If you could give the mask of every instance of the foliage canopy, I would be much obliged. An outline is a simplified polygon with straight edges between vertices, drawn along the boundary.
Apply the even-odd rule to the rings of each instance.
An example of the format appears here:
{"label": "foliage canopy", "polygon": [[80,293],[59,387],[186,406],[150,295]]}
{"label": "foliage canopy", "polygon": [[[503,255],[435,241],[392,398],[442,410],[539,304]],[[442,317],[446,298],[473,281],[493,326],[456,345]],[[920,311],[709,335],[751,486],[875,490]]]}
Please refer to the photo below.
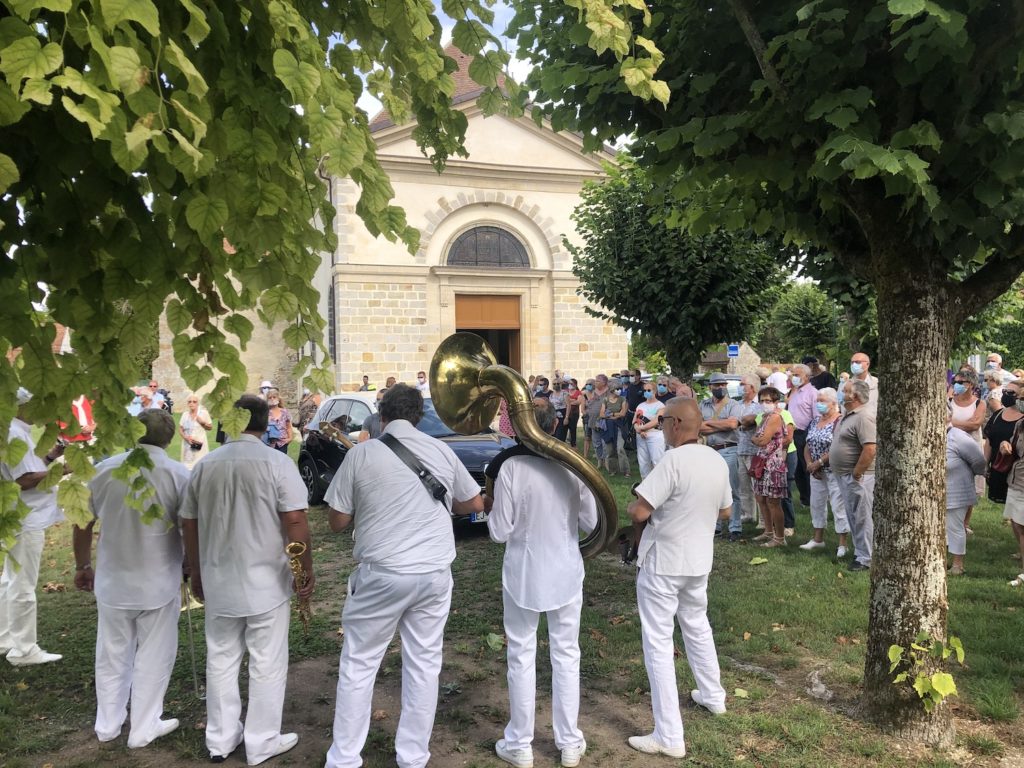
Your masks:
{"label": "foliage canopy", "polygon": [[[136,382],[136,359],[165,305],[176,360],[190,388],[211,387],[205,401],[231,432],[242,428],[245,416],[230,409],[248,379],[239,356],[253,333],[246,310],[256,309],[263,322],[287,324],[283,340],[292,349],[322,342],[322,324],[311,279],[324,251],[333,247],[321,173],[351,177],[361,188],[356,209],[370,231],[414,246],[418,235],[392,201],[392,189],[375,153],[367,115],[356,103],[365,90],[379,98],[396,121],[416,117],[415,140],[439,169],[450,155],[462,154],[466,117],[451,105],[456,63],[443,54],[441,25],[430,0],[411,0],[401,5],[360,0],[329,4],[307,0],[3,0],[0,22],[0,249],[0,391],[0,460],[10,463],[23,447],[7,445],[7,426],[14,413],[13,391],[21,384],[36,393],[28,413],[48,426],[39,448],[45,452],[56,436],[55,418],[71,423],[70,402],[84,392],[94,399],[100,452],[131,444],[140,427],[125,415],[126,386]],[[494,16],[482,0],[443,0],[442,9],[455,20],[454,43],[476,59],[470,74],[486,88],[481,101],[492,112],[505,101],[496,79],[508,60],[487,29]],[[69,460],[77,471],[60,485],[61,502],[72,518],[86,514],[84,487],[92,468],[75,450]],[[0,519],[0,542],[9,542],[19,516],[16,488],[6,483]],[[330,372],[300,359],[294,370],[314,388],[331,390]],[[54,322],[73,328],[74,355],[53,355]]]}

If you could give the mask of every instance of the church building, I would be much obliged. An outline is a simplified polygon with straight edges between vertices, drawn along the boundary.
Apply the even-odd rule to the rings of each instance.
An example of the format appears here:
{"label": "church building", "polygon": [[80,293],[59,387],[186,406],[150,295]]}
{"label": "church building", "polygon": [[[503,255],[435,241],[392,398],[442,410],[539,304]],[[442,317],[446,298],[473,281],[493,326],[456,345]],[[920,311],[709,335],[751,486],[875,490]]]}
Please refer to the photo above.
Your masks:
{"label": "church building", "polygon": [[[613,160],[612,154],[584,155],[580,137],[539,127],[529,117],[484,116],[475,101],[482,91],[467,75],[469,58],[451,46],[446,53],[459,61],[454,102],[468,117],[465,143],[469,156],[451,158],[440,175],[421,154],[411,136],[413,124],[395,125],[385,111],[371,122],[379,158],[395,190],[394,204],[404,208],[409,223],[420,230],[419,250],[411,254],[404,244],[371,235],[355,212],[358,189],[349,178],[328,178],[328,193],[337,212],[333,225],[337,240],[336,252],[326,255],[316,278],[327,326],[327,345],[334,364],[336,392],[358,388],[365,374],[379,389],[389,376],[413,383],[419,370],[427,370],[438,343],[455,331],[473,331],[488,340],[499,361],[522,372],[549,375],[557,369],[581,379],[599,372],[617,371],[628,363],[626,331],[587,314],[562,236],[578,242],[571,217],[584,182],[603,178],[602,163]],[[286,402],[295,402],[296,383],[288,372],[296,359],[269,330],[259,328],[243,357],[249,369],[251,389],[267,378],[280,386]],[[161,363],[170,362],[169,338],[162,334]],[[154,375],[172,380],[178,378],[162,364]]]}

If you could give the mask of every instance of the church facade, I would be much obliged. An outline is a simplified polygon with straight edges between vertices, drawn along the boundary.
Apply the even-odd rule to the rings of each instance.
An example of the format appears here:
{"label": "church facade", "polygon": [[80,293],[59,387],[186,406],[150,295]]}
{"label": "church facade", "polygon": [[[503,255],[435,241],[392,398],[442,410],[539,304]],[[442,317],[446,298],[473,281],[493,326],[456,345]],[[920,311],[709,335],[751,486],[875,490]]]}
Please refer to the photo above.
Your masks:
{"label": "church facade", "polygon": [[[334,366],[336,391],[356,389],[365,375],[379,388],[389,376],[413,383],[419,370],[427,370],[436,346],[453,331],[472,331],[486,338],[500,361],[522,372],[550,375],[556,368],[578,378],[619,369],[627,364],[627,335],[622,329],[587,314],[563,239],[577,240],[572,218],[583,183],[603,178],[602,163],[613,159],[611,155],[584,155],[578,137],[541,128],[528,118],[484,117],[476,103],[475,85],[464,76],[469,62],[460,61],[455,102],[468,118],[465,158],[451,158],[444,172],[438,175],[411,139],[412,125],[394,125],[384,113],[371,124],[381,162],[395,190],[394,203],[405,210],[409,223],[421,232],[418,251],[370,234],[354,211],[359,189],[347,178],[329,178],[327,191],[337,211],[333,225],[338,248],[325,257],[316,279],[327,324],[327,343]],[[298,382],[286,380],[297,353],[283,348],[280,337],[262,329],[242,357],[250,371],[250,388],[269,378],[281,386],[286,401],[293,402]],[[154,375],[173,382],[176,372],[169,369],[169,338],[162,335],[161,363]],[[457,50],[448,54],[464,59]]]}

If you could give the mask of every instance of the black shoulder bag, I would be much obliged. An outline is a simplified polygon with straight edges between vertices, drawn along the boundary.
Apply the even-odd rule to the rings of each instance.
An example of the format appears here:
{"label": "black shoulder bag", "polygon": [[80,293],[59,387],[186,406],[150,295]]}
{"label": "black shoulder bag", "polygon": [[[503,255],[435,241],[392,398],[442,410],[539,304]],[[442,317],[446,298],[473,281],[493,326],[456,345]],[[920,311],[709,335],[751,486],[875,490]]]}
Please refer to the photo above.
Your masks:
{"label": "black shoulder bag", "polygon": [[447,488],[423,466],[416,456],[391,434],[383,433],[378,439],[389,447],[404,464],[417,475],[432,498],[443,503],[447,494]]}

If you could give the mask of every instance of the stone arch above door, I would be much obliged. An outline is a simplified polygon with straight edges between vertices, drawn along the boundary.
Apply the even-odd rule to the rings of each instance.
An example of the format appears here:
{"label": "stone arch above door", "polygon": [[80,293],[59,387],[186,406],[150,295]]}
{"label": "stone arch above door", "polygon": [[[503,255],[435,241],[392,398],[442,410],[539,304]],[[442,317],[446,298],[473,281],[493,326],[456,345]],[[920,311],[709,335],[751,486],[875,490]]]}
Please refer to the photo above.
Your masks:
{"label": "stone arch above door", "polygon": [[554,231],[555,220],[542,214],[540,206],[528,203],[522,195],[502,192],[479,190],[473,193],[460,192],[456,197],[439,197],[436,207],[425,212],[426,224],[422,229],[417,259],[430,266],[444,266],[448,248],[456,237],[474,226],[485,225],[496,226],[507,230],[524,242],[530,255],[532,268],[550,270],[567,255],[562,246],[560,233]]}

